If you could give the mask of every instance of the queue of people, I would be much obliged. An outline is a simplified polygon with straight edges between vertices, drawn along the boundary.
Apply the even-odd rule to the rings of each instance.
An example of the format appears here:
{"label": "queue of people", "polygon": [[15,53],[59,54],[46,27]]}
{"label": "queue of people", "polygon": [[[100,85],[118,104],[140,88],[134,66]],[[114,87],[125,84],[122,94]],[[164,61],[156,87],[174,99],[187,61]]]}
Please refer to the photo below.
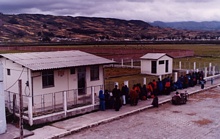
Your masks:
{"label": "queue of people", "polygon": [[128,86],[123,84],[121,89],[120,90],[116,84],[114,88],[111,92],[105,89],[104,94],[102,90],[101,90],[99,94],[100,102],[100,110],[111,109],[115,109],[115,111],[119,111],[122,106],[122,105],[131,104],[129,105],[134,106],[138,105],[138,101],[142,100],[146,100],[152,98],[153,98],[152,105],[156,107],[158,107],[158,99],[157,95],[169,95],[172,91],[176,91],[178,89],[184,89],[188,87],[192,87],[196,85],[197,84],[201,84],[201,87],[203,90],[205,82],[203,78],[203,74],[202,70],[201,72],[195,72],[184,75],[182,75],[178,78],[177,82],[173,82],[173,78],[168,76],[161,80],[158,77],[158,80],[153,80],[146,85],[145,83],[142,87],[140,83],[136,84],[135,83],[131,89],[128,88]]}

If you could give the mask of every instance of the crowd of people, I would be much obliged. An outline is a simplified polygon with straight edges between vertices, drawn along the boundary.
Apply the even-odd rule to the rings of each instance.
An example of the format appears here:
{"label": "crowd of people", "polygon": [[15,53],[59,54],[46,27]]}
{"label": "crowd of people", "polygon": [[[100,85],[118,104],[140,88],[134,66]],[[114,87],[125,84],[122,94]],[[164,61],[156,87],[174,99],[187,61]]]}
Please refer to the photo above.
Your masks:
{"label": "crowd of people", "polygon": [[[152,98],[153,98],[153,100],[152,104],[154,105],[154,101],[159,101],[158,100],[158,95],[169,95],[172,91],[176,91],[178,89],[184,89],[188,87],[192,87],[198,84],[202,84],[201,85],[202,90],[204,87],[205,81],[202,76],[204,76],[202,71],[198,72],[193,72],[185,75],[181,75],[177,80],[178,81],[174,82],[173,81],[172,77],[168,76],[161,80],[159,77],[157,81],[154,79],[146,85],[145,83],[142,87],[140,83],[136,84],[135,83],[131,89],[129,89],[127,85],[122,85],[121,89],[118,88],[118,85],[115,85],[114,89],[111,92],[107,90],[104,91],[104,93],[101,89],[99,93],[100,103],[100,110],[111,109],[115,109],[115,111],[119,111],[122,106],[123,105],[130,104],[131,106],[135,106],[137,105],[139,100],[146,100]],[[155,106],[158,107],[157,103],[155,102]]]}

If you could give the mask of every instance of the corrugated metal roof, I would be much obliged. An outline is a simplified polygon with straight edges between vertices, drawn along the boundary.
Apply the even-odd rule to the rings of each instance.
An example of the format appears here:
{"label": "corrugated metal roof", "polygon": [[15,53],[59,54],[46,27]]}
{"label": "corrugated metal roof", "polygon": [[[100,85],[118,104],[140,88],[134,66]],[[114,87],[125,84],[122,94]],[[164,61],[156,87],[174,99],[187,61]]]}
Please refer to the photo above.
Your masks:
{"label": "corrugated metal roof", "polygon": [[170,56],[165,53],[147,53],[147,54],[141,57],[141,59],[150,59],[155,60],[159,59],[164,56],[166,55],[170,57]]}
{"label": "corrugated metal roof", "polygon": [[36,70],[53,69],[59,68],[74,67],[89,65],[106,64],[116,63],[114,61],[104,58],[91,54],[77,50],[72,50],[74,51],[63,51],[43,52],[39,52],[21,53],[1,54],[1,56],[2,56],[9,59],[14,62],[24,66],[32,70]]}

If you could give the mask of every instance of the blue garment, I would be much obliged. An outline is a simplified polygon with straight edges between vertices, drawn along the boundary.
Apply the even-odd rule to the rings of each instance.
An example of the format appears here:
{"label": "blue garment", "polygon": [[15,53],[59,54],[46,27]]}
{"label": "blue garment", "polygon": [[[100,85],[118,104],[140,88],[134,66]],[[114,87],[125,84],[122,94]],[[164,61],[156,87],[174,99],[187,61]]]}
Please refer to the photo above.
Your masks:
{"label": "blue garment", "polygon": [[100,90],[99,93],[100,106],[100,110],[104,111],[105,109],[105,96],[102,90]]}

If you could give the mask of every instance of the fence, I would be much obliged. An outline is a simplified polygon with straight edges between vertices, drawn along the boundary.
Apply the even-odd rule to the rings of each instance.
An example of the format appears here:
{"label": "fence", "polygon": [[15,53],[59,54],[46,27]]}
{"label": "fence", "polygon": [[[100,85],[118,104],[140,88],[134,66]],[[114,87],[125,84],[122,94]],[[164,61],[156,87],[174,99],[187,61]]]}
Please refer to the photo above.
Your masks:
{"label": "fence", "polygon": [[121,59],[121,61],[117,64],[106,65],[103,67],[117,67],[122,68],[120,67],[127,68],[140,68],[140,60],[126,59]]}
{"label": "fence", "polygon": [[[97,105],[99,102],[98,93],[102,88],[103,90],[103,85],[100,85],[96,86],[86,87],[86,94],[80,95],[78,95],[78,89],[60,91],[58,92],[49,93],[45,94],[35,95],[33,97],[25,95],[23,95],[23,107],[26,117],[29,113],[28,111],[29,103],[33,103],[32,104],[33,117],[49,114],[57,112],[65,111],[84,106],[93,105]],[[11,113],[19,114],[19,94],[13,92],[5,91],[6,101],[6,106]]]}
{"label": "fence", "polygon": [[[208,77],[212,76],[217,75],[220,73],[220,63],[201,62],[184,61],[183,62],[181,61],[174,60],[173,63],[173,68],[174,70],[178,70],[178,76],[185,75],[186,73],[198,71],[204,71],[204,72],[206,75],[207,79],[209,79]],[[120,60],[122,61],[117,64],[116,64],[110,66],[115,67],[134,68],[140,68],[140,60],[135,60],[137,61],[126,59],[122,59]],[[146,78],[146,83],[147,83],[153,80],[159,78],[155,76],[144,76],[144,75],[141,77],[135,77],[135,79],[129,80],[128,83],[129,88],[130,88],[135,84],[139,83],[142,85],[144,84],[143,81],[144,78]],[[105,82],[105,89],[109,90],[109,91],[113,90],[114,86],[116,82],[119,84],[119,88],[125,82],[123,81],[119,81],[115,80],[115,81],[111,81]],[[175,77],[174,73],[169,76]],[[168,76],[166,75],[165,75],[161,77],[164,78],[164,76]]]}
{"label": "fence", "polygon": [[207,74],[208,76],[218,74],[220,73],[220,63],[216,63],[204,62],[199,62],[195,63],[197,62],[183,61],[184,62],[180,61],[175,61],[173,65],[173,69],[182,69],[189,72],[196,71],[207,71]]}

